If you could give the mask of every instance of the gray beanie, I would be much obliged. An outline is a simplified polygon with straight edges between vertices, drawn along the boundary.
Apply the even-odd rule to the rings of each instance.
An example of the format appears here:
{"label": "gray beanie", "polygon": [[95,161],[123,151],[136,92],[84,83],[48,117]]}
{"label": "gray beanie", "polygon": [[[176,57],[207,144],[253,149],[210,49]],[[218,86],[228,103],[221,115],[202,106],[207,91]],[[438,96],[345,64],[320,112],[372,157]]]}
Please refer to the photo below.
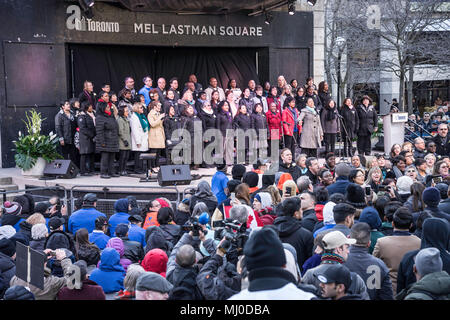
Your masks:
{"label": "gray beanie", "polygon": [[347,177],[349,176],[350,172],[352,169],[349,164],[345,163],[338,163],[336,166],[335,171],[336,175],[340,177],[342,176]]}
{"label": "gray beanie", "polygon": [[31,231],[32,239],[34,240],[38,240],[44,238],[45,238],[48,233],[47,225],[39,223],[41,224],[32,225]]}
{"label": "gray beanie", "polygon": [[0,227],[0,240],[4,238],[6,238],[8,239],[15,235],[16,231],[14,227],[10,225],[5,225]]}
{"label": "gray beanie", "polygon": [[423,277],[428,274],[442,271],[443,265],[442,259],[441,259],[439,250],[433,247],[431,247],[420,250],[415,257],[415,265],[418,273]]}

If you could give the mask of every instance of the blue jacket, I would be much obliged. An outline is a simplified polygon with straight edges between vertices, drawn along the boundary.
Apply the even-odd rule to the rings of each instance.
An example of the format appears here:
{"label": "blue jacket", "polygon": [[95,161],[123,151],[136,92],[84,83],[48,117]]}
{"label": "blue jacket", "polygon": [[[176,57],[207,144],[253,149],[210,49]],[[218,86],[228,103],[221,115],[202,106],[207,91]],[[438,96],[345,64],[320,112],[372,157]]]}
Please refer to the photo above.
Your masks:
{"label": "blue jacket", "polygon": [[120,265],[120,256],[118,252],[113,248],[105,248],[102,252],[99,267],[94,270],[90,275],[89,279],[95,282],[102,287],[105,293],[112,293],[124,289],[123,282],[125,276],[125,272],[124,268]]}
{"label": "blue jacket", "polygon": [[317,230],[313,233],[313,234],[314,239],[317,235],[318,234],[323,231],[334,228],[335,224],[328,224],[330,225],[325,225],[319,229]]}
{"label": "blue jacket", "polygon": [[330,196],[335,193],[340,193],[344,195],[345,195],[346,191],[347,188],[350,183],[348,179],[348,177],[346,177],[342,176],[344,177],[339,177],[337,178],[335,183],[332,184],[325,188],[328,190],[329,197]]}
{"label": "blue jacket", "polygon": [[130,224],[129,227],[128,236],[129,240],[139,242],[142,246],[144,248],[146,247],[146,243],[145,236],[146,230],[134,224]]}
{"label": "blue jacket", "polygon": [[95,220],[100,216],[106,217],[106,215],[100,212],[93,207],[89,207],[87,208],[83,208],[73,213],[70,217],[68,223],[68,231],[73,234],[78,230],[82,228],[86,228],[90,234],[95,228]]}
{"label": "blue jacket", "polygon": [[124,223],[128,225],[129,221],[128,220],[129,216],[128,211],[128,205],[129,207],[128,199],[124,198],[121,199],[118,199],[114,204],[114,209],[116,213],[109,218],[109,235],[112,237],[116,236],[115,235],[115,229],[119,223]]}
{"label": "blue jacket", "polygon": [[89,241],[95,244],[101,250],[103,250],[106,246],[106,245],[110,238],[109,236],[100,231],[99,232],[93,231],[93,232],[89,234]]}
{"label": "blue jacket", "polygon": [[352,245],[350,248],[350,252],[344,265],[351,271],[355,272],[363,279],[366,284],[368,293],[371,300],[394,300],[392,285],[389,275],[389,270],[384,262],[380,259],[375,257],[368,253],[368,247],[361,247]]}
{"label": "blue jacket", "polygon": [[225,193],[224,189],[227,188],[227,184],[229,180],[225,173],[221,172],[222,171],[217,171],[212,178],[211,183],[211,188],[214,195],[216,196],[218,203],[220,203],[226,199],[227,197]]}

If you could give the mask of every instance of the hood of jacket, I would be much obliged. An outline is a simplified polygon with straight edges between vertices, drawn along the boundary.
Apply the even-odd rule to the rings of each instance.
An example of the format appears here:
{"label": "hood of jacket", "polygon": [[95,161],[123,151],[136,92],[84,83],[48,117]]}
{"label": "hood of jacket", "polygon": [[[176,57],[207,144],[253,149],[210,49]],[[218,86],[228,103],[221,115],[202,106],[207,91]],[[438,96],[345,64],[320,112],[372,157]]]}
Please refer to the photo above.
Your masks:
{"label": "hood of jacket", "polygon": [[159,274],[165,277],[166,273],[168,258],[167,254],[162,250],[160,249],[152,249],[145,255],[144,259],[141,264],[145,271],[150,272],[154,272]]}
{"label": "hood of jacket", "polygon": [[112,237],[114,238],[109,239],[106,245],[106,248],[112,248],[116,250],[119,254],[121,259],[123,257],[124,253],[125,250],[123,240],[117,237]]}
{"label": "hood of jacket", "polygon": [[163,232],[159,227],[153,227],[147,239],[147,246],[152,249],[153,249],[157,248],[166,251],[168,250],[168,246]]}
{"label": "hood of jacket", "polygon": [[301,221],[295,218],[286,216],[280,216],[275,219],[274,224],[277,227],[279,231],[279,236],[282,237],[287,237],[299,229],[302,228]]}
{"label": "hood of jacket", "polygon": [[122,199],[118,199],[114,204],[114,208],[115,212],[119,213],[120,212],[124,213],[128,213],[128,209],[129,205],[128,199],[124,198]]}
{"label": "hood of jacket", "polygon": [[24,220],[25,221],[21,221],[19,225],[20,226],[20,230],[30,235],[31,237],[31,233],[32,225]]}
{"label": "hood of jacket", "polygon": [[112,272],[125,272],[124,268],[121,266],[120,261],[120,256],[118,252],[114,249],[112,248],[105,248],[102,252],[100,262],[99,269],[103,271]]}
{"label": "hood of jacket", "polygon": [[74,250],[73,245],[73,241],[71,241],[71,239],[69,235],[62,231],[58,230],[52,232],[46,240],[45,247],[46,248],[50,249],[55,250],[59,248],[63,248],[71,250]]}
{"label": "hood of jacket", "polygon": [[330,225],[335,224],[334,217],[333,209],[336,204],[333,202],[329,201],[323,208],[323,221],[324,225]]}
{"label": "hood of jacket", "polygon": [[439,218],[429,218],[424,221],[422,229],[422,235],[421,248],[435,247],[442,252],[448,251],[448,245],[450,237],[450,229],[449,224],[446,220]]}
{"label": "hood of jacket", "polygon": [[361,213],[358,221],[367,223],[370,227],[371,229],[375,229],[379,230],[381,228],[382,222],[376,209],[372,207],[367,207],[363,209]]}
{"label": "hood of jacket", "polygon": [[437,296],[444,295],[450,295],[450,277],[448,273],[444,271],[440,272],[436,272],[428,274],[418,281],[408,290],[408,294],[419,291],[422,292],[428,292],[432,294]]}

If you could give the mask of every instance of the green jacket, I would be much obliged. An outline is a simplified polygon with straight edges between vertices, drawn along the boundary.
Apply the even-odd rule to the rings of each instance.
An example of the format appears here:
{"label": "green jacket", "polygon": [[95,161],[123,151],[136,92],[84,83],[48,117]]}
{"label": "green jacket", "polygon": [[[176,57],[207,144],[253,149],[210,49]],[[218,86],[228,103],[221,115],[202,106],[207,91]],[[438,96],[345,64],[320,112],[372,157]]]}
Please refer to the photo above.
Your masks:
{"label": "green jacket", "polygon": [[[130,125],[128,120],[123,118],[123,117],[118,116],[117,120],[119,128],[119,150],[131,150],[131,136]],[[128,144],[126,146],[125,140]]]}
{"label": "green jacket", "polygon": [[385,237],[385,236],[386,235],[379,231],[371,231],[371,243],[368,251],[370,255],[371,253],[372,255],[375,246],[378,239],[378,238]]}
{"label": "green jacket", "polygon": [[429,274],[425,276],[417,282],[412,285],[409,289],[406,289],[399,293],[399,296],[401,296],[403,291],[407,290],[405,299],[403,300],[450,300],[450,275],[444,271]]}

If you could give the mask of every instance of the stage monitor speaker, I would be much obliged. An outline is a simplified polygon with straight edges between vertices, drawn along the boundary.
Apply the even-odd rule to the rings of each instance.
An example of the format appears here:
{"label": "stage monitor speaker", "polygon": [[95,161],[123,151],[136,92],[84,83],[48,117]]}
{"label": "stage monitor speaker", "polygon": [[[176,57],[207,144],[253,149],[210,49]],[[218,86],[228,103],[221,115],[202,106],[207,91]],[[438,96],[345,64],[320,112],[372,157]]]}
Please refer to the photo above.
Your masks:
{"label": "stage monitor speaker", "polygon": [[47,164],[44,170],[44,176],[55,176],[59,178],[70,179],[75,178],[79,172],[79,168],[70,160],[55,160]]}
{"label": "stage monitor speaker", "polygon": [[162,186],[189,185],[192,179],[189,165],[161,165],[157,176],[158,184]]}

